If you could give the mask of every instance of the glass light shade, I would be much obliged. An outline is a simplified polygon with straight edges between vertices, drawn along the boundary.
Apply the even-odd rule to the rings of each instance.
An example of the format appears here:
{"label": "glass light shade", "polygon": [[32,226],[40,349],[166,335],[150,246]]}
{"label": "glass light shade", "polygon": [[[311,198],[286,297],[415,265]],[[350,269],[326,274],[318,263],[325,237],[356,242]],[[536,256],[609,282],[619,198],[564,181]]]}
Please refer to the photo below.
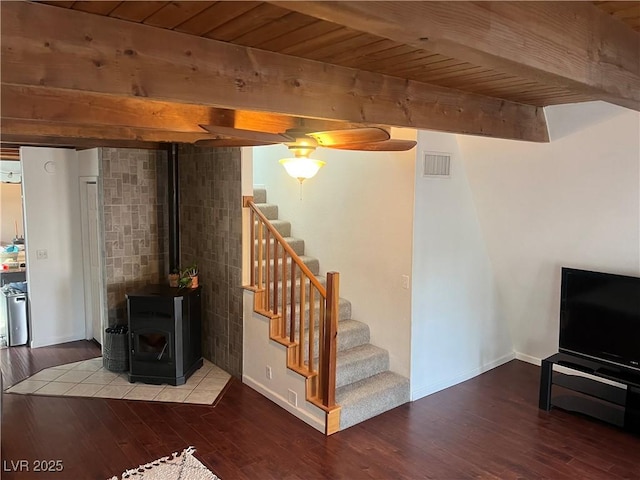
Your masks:
{"label": "glass light shade", "polygon": [[284,158],[279,161],[284,167],[287,172],[291,177],[296,178],[301,182],[308,178],[312,178],[325,163],[322,161],[314,159],[302,157],[298,157],[294,158]]}

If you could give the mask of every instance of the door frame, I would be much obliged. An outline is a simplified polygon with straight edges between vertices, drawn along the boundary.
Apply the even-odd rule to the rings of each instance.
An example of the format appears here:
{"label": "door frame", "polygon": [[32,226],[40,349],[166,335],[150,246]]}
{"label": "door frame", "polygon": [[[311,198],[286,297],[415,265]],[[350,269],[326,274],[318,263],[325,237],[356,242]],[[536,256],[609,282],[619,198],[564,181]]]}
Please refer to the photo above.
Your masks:
{"label": "door frame", "polygon": [[[93,184],[98,185],[98,176],[79,176],[80,188],[80,200],[82,239],[83,259],[83,274],[85,286],[85,303],[84,307],[85,315],[85,338],[88,340],[94,340],[92,317],[91,300],[92,290],[90,286],[92,281],[91,274],[91,261],[88,241],[91,237],[89,233],[87,184]],[[100,339],[101,348],[104,343],[105,320],[104,309],[104,298],[103,257],[100,243],[102,238],[102,226],[99,213],[99,193],[96,189],[96,203],[98,219],[97,223],[96,242],[95,247],[98,253],[98,312],[100,319],[100,334],[95,337]]]}

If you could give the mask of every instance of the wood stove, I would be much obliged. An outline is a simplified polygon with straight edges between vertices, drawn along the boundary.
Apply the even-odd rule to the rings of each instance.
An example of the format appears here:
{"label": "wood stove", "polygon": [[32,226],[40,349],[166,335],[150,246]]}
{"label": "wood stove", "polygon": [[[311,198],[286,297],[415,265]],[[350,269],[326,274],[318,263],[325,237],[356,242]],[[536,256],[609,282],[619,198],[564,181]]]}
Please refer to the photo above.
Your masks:
{"label": "wood stove", "polygon": [[127,294],[128,321],[130,338],[130,366],[129,381],[157,384],[183,385],[191,374],[203,365],[201,350],[201,288],[174,288],[163,285],[149,285],[140,291]]}

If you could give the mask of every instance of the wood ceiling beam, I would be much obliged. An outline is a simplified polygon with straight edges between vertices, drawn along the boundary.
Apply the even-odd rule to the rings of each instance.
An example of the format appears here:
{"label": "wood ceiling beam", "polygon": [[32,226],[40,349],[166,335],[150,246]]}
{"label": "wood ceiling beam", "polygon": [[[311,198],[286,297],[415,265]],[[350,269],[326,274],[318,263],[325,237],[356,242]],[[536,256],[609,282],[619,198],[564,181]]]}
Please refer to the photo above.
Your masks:
{"label": "wood ceiling beam", "polygon": [[588,2],[432,2],[428,1],[412,2],[307,1],[303,2],[276,1],[271,3],[308,15],[471,63],[562,88],[636,110],[640,110],[640,34]]}
{"label": "wood ceiling beam", "polygon": [[0,91],[0,112],[3,120],[33,121],[30,131],[38,125],[59,123],[69,133],[69,128],[65,124],[75,125],[78,129],[85,125],[87,132],[78,131],[78,136],[98,138],[100,129],[113,133],[120,131],[125,139],[133,139],[130,135],[140,135],[150,141],[161,141],[162,131],[169,136],[164,141],[191,143],[197,139],[214,138],[198,125],[217,125],[249,130],[259,129],[266,132],[277,133],[303,125],[318,131],[346,128],[354,125],[349,123],[310,119],[254,111],[222,109],[199,105],[164,102],[135,97],[116,96],[99,93],[35,86],[14,85],[4,83]]}
{"label": "wood ceiling beam", "polygon": [[543,109],[388,76],[225,43],[143,25],[30,2],[6,2],[2,7],[1,44],[2,89],[8,84],[71,90],[79,93],[92,92],[107,94],[117,98],[142,98],[164,102],[258,111],[365,124],[376,124],[427,129],[532,141],[549,141]]}

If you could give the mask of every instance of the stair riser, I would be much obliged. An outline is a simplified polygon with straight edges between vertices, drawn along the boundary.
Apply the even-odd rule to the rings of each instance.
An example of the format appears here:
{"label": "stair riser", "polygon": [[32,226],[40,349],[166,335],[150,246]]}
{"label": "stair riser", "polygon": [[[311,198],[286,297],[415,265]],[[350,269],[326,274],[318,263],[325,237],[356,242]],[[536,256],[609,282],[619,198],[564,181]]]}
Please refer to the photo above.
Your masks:
{"label": "stair riser", "polygon": [[[356,329],[342,330],[341,325],[346,322],[343,321],[338,323],[337,350],[339,352],[344,351],[368,343],[370,339],[368,327],[364,325],[360,328]],[[304,359],[307,363],[309,356],[308,343],[308,330],[305,331],[304,354]],[[314,356],[315,366],[317,363],[319,354],[318,353],[319,336],[316,335],[314,339]]]}
{"label": "stair riser", "polygon": [[388,352],[382,351],[370,356],[347,365],[341,364],[340,359],[338,361],[336,375],[336,388],[356,382],[375,375],[389,369],[389,361]]}
{"label": "stair riser", "polygon": [[278,207],[277,205],[269,204],[258,204],[257,206],[260,211],[266,218],[270,220],[274,220],[278,219]]}
{"label": "stair riser", "polygon": [[258,204],[263,203],[267,203],[267,194],[266,189],[260,189],[262,188],[255,189],[254,187],[253,194],[253,199],[254,203]]}
{"label": "stair riser", "polygon": [[[397,407],[410,401],[409,386],[408,380],[406,383],[376,392],[374,395],[370,395],[364,402],[360,402],[352,405],[341,405],[340,431],[343,430],[368,419]],[[337,396],[336,403],[341,404],[341,399]]]}
{"label": "stair riser", "polygon": [[[272,220],[271,223],[272,225],[279,234],[284,237],[291,237],[291,226],[290,222],[279,220]],[[254,227],[256,238],[258,234],[258,223],[256,220],[255,225],[255,229]],[[263,238],[267,237],[266,236],[266,228],[263,228]]]}

